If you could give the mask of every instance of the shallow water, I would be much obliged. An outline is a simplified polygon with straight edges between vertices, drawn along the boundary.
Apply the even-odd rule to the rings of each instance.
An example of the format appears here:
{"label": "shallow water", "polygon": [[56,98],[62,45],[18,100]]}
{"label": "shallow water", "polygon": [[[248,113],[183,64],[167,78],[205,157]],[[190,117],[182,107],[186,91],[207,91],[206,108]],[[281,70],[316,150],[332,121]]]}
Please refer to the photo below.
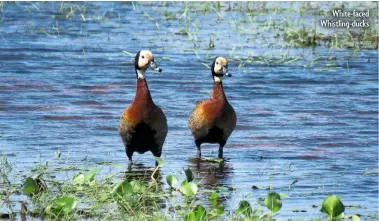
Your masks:
{"label": "shallow water", "polygon": [[[248,64],[238,69],[239,61],[230,60],[229,67],[234,77],[224,79],[225,94],[236,111],[238,119],[237,127],[224,148],[225,164],[207,163],[203,162],[199,164],[194,160],[196,148],[186,122],[196,101],[207,98],[212,88],[210,72],[202,63],[211,64],[211,58],[219,55],[228,56],[234,47],[246,46],[233,51],[233,56],[259,55],[268,50],[262,44],[262,37],[252,43],[246,43],[247,36],[235,32],[231,21],[245,16],[243,12],[225,11],[225,19],[216,24],[217,16],[214,12],[205,16],[197,33],[201,46],[196,50],[201,61],[193,51],[193,41],[187,36],[173,34],[183,27],[184,20],[165,20],[161,18],[162,10],[177,11],[180,5],[164,4],[149,5],[137,4],[134,11],[132,4],[110,3],[89,3],[87,14],[107,15],[103,21],[87,18],[87,22],[83,22],[78,14],[73,19],[53,19],[61,5],[57,3],[18,3],[5,5],[0,31],[0,153],[8,156],[8,160],[16,162],[18,169],[25,172],[37,162],[51,160],[59,150],[67,159],[64,166],[92,167],[101,162],[127,163],[127,159],[117,131],[119,117],[135,96],[135,74],[131,57],[120,52],[124,50],[134,54],[141,49],[148,48],[152,50],[156,60],[163,69],[162,73],[147,72],[147,79],[153,99],[163,110],[167,117],[169,130],[164,147],[165,164],[162,170],[164,176],[172,172],[178,173],[182,168],[189,167],[195,171],[202,183],[210,187],[221,185],[233,186],[237,189],[225,203],[228,209],[234,209],[241,199],[248,199],[252,204],[269,192],[265,189],[252,190],[252,186],[265,187],[272,186],[275,191],[289,194],[283,201],[283,207],[277,216],[281,218],[308,218],[323,217],[317,208],[311,205],[321,205],[323,199],[330,194],[338,194],[346,205],[360,205],[362,208],[348,208],[345,213],[368,215],[377,214],[378,196],[378,175],[364,175],[365,171],[377,171],[378,161],[378,65],[378,52],[374,50],[360,50],[349,62],[341,58],[353,50],[341,49],[336,51],[338,69],[304,68],[305,62],[269,66],[262,64]],[[291,54],[310,53],[311,59],[321,56],[329,57],[332,52],[329,48],[317,47],[313,49],[292,50]],[[154,167],[153,156],[149,153],[142,155],[135,154],[134,159],[145,167]],[[214,145],[202,145],[203,157],[216,157],[218,148]],[[208,33],[215,33],[215,49],[204,50],[209,43]],[[295,180],[299,180],[289,192],[287,187]],[[273,55],[280,52],[280,48],[270,48]],[[292,212],[294,209],[307,210],[307,213]],[[258,20],[264,21],[267,17],[260,16]],[[58,26],[60,31],[52,31]]]}

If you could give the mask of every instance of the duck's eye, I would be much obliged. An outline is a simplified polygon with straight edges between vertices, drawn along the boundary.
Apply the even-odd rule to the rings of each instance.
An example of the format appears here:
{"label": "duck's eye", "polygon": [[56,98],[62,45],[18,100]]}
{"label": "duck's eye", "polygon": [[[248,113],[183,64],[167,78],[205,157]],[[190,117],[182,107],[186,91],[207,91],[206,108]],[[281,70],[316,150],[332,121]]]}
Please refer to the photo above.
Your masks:
{"label": "duck's eye", "polygon": [[142,54],[141,58],[144,59],[144,56]]}
{"label": "duck's eye", "polygon": [[216,61],[216,65],[219,65],[218,61],[217,63]]}

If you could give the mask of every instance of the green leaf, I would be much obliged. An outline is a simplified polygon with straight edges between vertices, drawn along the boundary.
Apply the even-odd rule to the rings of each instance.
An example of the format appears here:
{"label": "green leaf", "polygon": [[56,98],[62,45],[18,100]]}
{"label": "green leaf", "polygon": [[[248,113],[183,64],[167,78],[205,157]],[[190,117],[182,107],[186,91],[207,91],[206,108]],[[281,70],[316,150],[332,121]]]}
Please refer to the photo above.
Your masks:
{"label": "green leaf", "polygon": [[92,168],[86,175],[85,178],[85,182],[89,182],[93,181],[96,174],[97,174],[97,170],[96,168]]}
{"label": "green leaf", "polygon": [[194,212],[190,211],[192,212],[187,213],[184,217],[184,221],[196,221],[196,217]]}
{"label": "green leaf", "polygon": [[216,191],[212,192],[212,193],[209,197],[210,200],[213,200],[218,198],[218,195]]}
{"label": "green leaf", "polygon": [[122,181],[117,184],[116,185],[113,189],[111,193],[112,193],[112,195],[119,197],[124,198],[133,194],[133,188],[131,184],[127,181]]}
{"label": "green leaf", "polygon": [[142,181],[138,180],[134,180],[130,182],[130,183],[132,187],[133,193],[142,193],[146,191],[147,187],[147,185]]}
{"label": "green leaf", "polygon": [[244,216],[249,217],[250,217],[252,213],[252,209],[249,202],[244,200],[240,201],[238,208],[236,212],[237,212],[237,215],[243,214]]}
{"label": "green leaf", "polygon": [[76,185],[81,185],[85,183],[85,178],[84,174],[80,173],[76,175],[73,177],[73,184]]}
{"label": "green leaf", "polygon": [[264,203],[264,204],[271,212],[275,213],[279,211],[281,209],[282,205],[281,199],[279,194],[278,194],[274,192],[269,192],[265,198]]}
{"label": "green leaf", "polygon": [[68,196],[64,196],[54,200],[46,209],[46,213],[49,214],[53,214],[57,216],[62,215],[66,215],[70,213],[76,206],[77,205],[77,201],[74,197]]}
{"label": "green leaf", "polygon": [[219,204],[217,207],[209,212],[210,217],[208,218],[212,219],[223,214],[225,210],[224,206],[223,204]]}
{"label": "green leaf", "polygon": [[205,221],[206,219],[207,213],[205,208],[201,205],[197,205],[194,209],[193,212],[195,213],[195,217],[197,221]]}
{"label": "green leaf", "polygon": [[209,199],[211,203],[211,205],[216,206],[218,202],[217,203],[218,195],[216,191],[215,191],[213,192],[212,193],[209,197]]}
{"label": "green leaf", "polygon": [[189,182],[193,181],[194,177],[193,178],[193,174],[190,168],[186,168],[188,169],[184,169],[184,172],[186,176],[186,180]]}
{"label": "green leaf", "polygon": [[184,181],[181,183],[180,190],[184,195],[188,196],[195,195],[197,192],[198,187],[197,186],[195,183],[193,183],[186,181]]}
{"label": "green leaf", "polygon": [[38,192],[38,184],[36,180],[30,177],[29,177],[24,181],[23,188],[23,193],[27,195],[32,195]]}
{"label": "green leaf", "polygon": [[168,184],[171,188],[175,188],[176,184],[177,184],[178,180],[177,176],[176,176],[172,174],[171,174],[167,176],[166,175],[166,180]]}
{"label": "green leaf", "polygon": [[320,211],[325,213],[328,215],[328,219],[332,220],[332,219],[336,218],[340,215],[345,211],[345,208],[339,197],[335,195],[330,195],[323,201],[321,210]]}
{"label": "green leaf", "polygon": [[360,221],[360,217],[358,215],[354,215],[351,217],[352,221]]}

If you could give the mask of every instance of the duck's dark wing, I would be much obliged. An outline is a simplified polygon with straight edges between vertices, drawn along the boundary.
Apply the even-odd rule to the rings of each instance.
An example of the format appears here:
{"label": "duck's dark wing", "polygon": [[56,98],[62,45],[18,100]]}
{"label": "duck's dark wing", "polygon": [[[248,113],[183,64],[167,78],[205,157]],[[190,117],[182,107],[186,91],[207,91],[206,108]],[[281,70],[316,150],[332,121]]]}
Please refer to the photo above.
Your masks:
{"label": "duck's dark wing", "polygon": [[161,151],[164,142],[168,131],[167,120],[165,115],[162,110],[162,109],[157,106],[154,106],[152,109],[151,116],[151,120],[149,123],[152,130],[155,131],[155,140],[157,144]]}

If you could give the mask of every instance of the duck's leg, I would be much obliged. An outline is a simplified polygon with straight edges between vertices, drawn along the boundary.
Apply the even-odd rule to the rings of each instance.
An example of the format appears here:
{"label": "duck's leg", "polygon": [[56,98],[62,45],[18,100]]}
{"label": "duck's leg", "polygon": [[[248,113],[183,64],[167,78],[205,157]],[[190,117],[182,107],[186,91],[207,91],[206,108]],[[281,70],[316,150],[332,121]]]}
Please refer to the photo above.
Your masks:
{"label": "duck's leg", "polygon": [[128,158],[129,162],[128,160],[128,165],[131,166],[133,164],[132,157],[134,151],[132,150],[130,149],[132,148],[127,148],[126,150],[126,154]]}
{"label": "duck's leg", "polygon": [[[157,152],[159,153],[155,153],[153,152],[154,157],[156,157],[160,158],[161,156],[161,151]],[[155,162],[155,166],[156,168],[159,164],[157,160]]]}
{"label": "duck's leg", "polygon": [[196,158],[200,159],[201,157],[201,147],[200,149],[201,143],[197,141],[195,141],[195,143],[197,147],[197,151]]}
{"label": "duck's leg", "polygon": [[223,158],[223,147],[225,146],[225,142],[221,142],[223,143],[219,143],[218,158]]}

